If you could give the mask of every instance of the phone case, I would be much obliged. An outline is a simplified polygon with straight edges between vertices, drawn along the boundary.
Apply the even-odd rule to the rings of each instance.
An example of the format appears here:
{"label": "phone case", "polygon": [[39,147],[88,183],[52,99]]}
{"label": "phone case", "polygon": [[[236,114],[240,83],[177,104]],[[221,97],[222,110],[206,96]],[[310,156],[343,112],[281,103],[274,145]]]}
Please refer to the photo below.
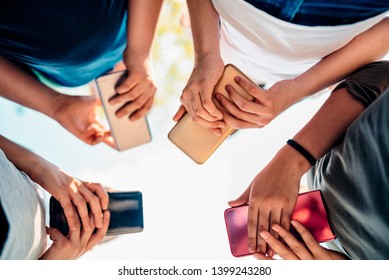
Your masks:
{"label": "phone case", "polygon": [[[135,233],[143,231],[144,226],[143,219],[143,212],[142,193],[138,191],[132,191],[128,192],[109,192],[109,204],[108,209],[111,215],[107,236],[124,234]],[[69,232],[69,228],[67,222],[63,209],[59,202],[52,196],[49,203],[50,209],[50,221],[49,223],[51,228],[57,228],[60,232],[66,236]]]}
{"label": "phone case", "polygon": [[151,135],[147,119],[147,117],[145,116],[135,121],[130,121],[127,115],[119,119],[116,117],[115,113],[123,104],[112,105],[108,103],[110,99],[117,94],[115,88],[122,80],[126,78],[126,70],[112,73],[99,77],[95,80],[104,110],[115,144],[117,150],[122,151],[147,143],[151,141]]}
{"label": "phone case", "polygon": [[[299,221],[302,225],[306,227],[319,243],[333,240],[336,237],[331,228],[328,219],[325,207],[320,189],[299,194],[291,219]],[[248,217],[248,205],[235,207],[226,209],[224,215],[229,243],[231,252],[233,256],[238,257],[249,255],[251,254],[248,250],[247,221]],[[291,227],[291,232],[298,240],[303,241],[296,230]]]}
{"label": "phone case", "polygon": [[[203,164],[215,151],[222,143],[235,129],[227,125],[222,129],[222,133],[219,137],[207,129],[193,121],[190,116],[186,113],[176,124],[168,134],[168,137],[171,142],[198,164]],[[251,101],[252,97],[237,85],[234,79],[237,75],[243,77],[250,81],[252,81],[235,66],[231,64],[225,66],[222,76],[219,80],[214,89],[214,93],[220,93],[229,98],[225,86],[228,84],[232,85],[238,92],[242,96]]]}

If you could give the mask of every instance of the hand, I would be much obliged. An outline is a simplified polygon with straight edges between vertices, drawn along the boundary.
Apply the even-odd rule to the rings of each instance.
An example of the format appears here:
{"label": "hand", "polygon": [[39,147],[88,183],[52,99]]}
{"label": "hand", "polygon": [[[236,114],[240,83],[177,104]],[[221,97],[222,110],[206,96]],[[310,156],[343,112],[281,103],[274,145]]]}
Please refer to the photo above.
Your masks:
{"label": "hand", "polygon": [[234,81],[244,90],[254,98],[250,101],[240,95],[232,85],[227,85],[226,89],[230,97],[231,101],[221,94],[216,92],[215,98],[225,110],[223,110],[223,120],[229,125],[237,129],[246,128],[261,128],[265,126],[284,110],[294,103],[294,93],[296,88],[295,81],[291,80],[284,80],[277,83],[267,90],[264,90],[243,78],[237,76]]}
{"label": "hand", "polygon": [[79,139],[90,145],[95,145],[101,142],[104,142],[111,147],[115,147],[114,143],[109,131],[97,120],[97,110],[99,106],[99,99],[94,96],[75,96],[60,94],[57,97],[56,107],[52,117],[65,128]]}
{"label": "hand", "polygon": [[273,254],[270,248],[268,252],[266,243],[261,237],[259,233],[264,230],[269,231],[277,238],[277,232],[269,229],[269,225],[276,223],[280,224],[285,228],[289,230],[290,220],[297,198],[299,190],[301,177],[310,167],[309,163],[305,162],[303,158],[300,165],[298,155],[291,147],[285,145],[272,160],[254,179],[242,195],[236,200],[229,202],[229,205],[233,207],[249,203],[248,218],[248,248],[251,253],[257,252]]}
{"label": "hand", "polygon": [[[277,224],[272,225],[272,230],[278,233],[280,237],[284,240],[287,246],[275,238],[267,231],[261,231],[260,234],[267,244],[272,247],[281,258],[287,260],[345,260],[349,259],[347,256],[339,252],[324,248],[319,244],[305,227],[297,221],[291,221],[292,224],[304,241],[305,245],[299,242],[289,231]],[[254,255],[257,259],[264,260],[270,260],[274,258],[259,253]]]}
{"label": "hand", "polygon": [[[96,227],[99,228],[103,227],[102,210],[108,209],[109,198],[107,193],[103,187],[97,183],[84,182],[69,175],[54,165],[44,160],[39,160],[31,170],[27,171],[28,175],[43,188],[50,193],[53,197],[59,201],[64,211],[69,227],[71,231],[77,229],[77,220],[79,216],[81,218],[82,226],[85,231],[90,231]],[[90,226],[90,217],[88,213],[88,204],[94,219],[94,227]]]}
{"label": "hand", "polygon": [[[48,228],[47,233],[53,241],[53,243],[49,249],[42,255],[40,259],[45,260],[73,260],[77,259],[92,248],[101,241],[102,241],[106,234],[108,229],[110,217],[110,211],[104,211],[103,218],[103,226],[95,232],[92,230],[87,231],[81,228],[79,219],[78,222],[77,227],[70,231],[69,236],[64,236],[58,229],[54,228]],[[94,222],[91,214],[89,221],[90,221],[90,227],[93,227]]]}
{"label": "hand", "polygon": [[151,109],[156,91],[156,86],[154,80],[152,79],[151,72],[147,66],[147,62],[142,62],[144,63],[128,66],[126,66],[128,75],[126,79],[116,88],[117,94],[109,100],[110,104],[114,105],[124,103],[116,112],[116,116],[121,119],[128,114],[131,121],[135,121],[145,115]]}
{"label": "hand", "polygon": [[191,116],[192,120],[203,126],[208,128],[219,129],[225,125],[222,119],[223,115],[216,107],[212,100],[213,91],[214,87],[221,76],[223,72],[224,66],[222,59],[218,56],[214,56],[210,57],[206,57],[199,62],[195,66],[187,84],[184,89],[180,99],[183,104],[172,119],[178,121],[183,115],[187,111],[190,116]]}

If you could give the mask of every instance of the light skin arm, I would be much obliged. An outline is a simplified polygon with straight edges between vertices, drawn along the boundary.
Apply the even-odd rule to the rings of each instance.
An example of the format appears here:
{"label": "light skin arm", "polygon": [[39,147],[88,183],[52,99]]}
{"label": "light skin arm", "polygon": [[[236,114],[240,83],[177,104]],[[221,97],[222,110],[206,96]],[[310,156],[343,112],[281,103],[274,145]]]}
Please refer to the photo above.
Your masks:
{"label": "light skin arm", "polygon": [[254,101],[249,101],[241,97],[231,85],[227,90],[232,101],[231,102],[221,94],[217,94],[216,98],[225,109],[224,114],[224,119],[228,124],[237,129],[244,128],[260,128],[266,125],[279,114],[293,104],[343,79],[357,69],[368,63],[378,60],[388,53],[389,49],[389,18],[385,18],[384,20],[357,36],[346,45],[323,59],[311,68],[302,74],[291,80],[284,80],[275,84],[267,90],[263,90],[256,86],[251,84],[242,77],[236,77],[235,79],[239,85],[254,97]]}
{"label": "light skin arm", "polygon": [[90,231],[95,228],[91,226],[87,205],[89,205],[94,219],[94,226],[100,228],[103,226],[102,211],[108,208],[108,194],[100,184],[81,181],[71,176],[51,163],[34,153],[20,146],[6,138],[0,135],[0,147],[9,160],[20,170],[27,174],[31,179],[38,184],[60,202],[68,222],[70,230],[74,230],[78,228],[77,221],[80,216],[84,231]]}
{"label": "light skin arm", "polygon": [[131,120],[136,120],[143,116],[151,109],[156,91],[156,87],[152,75],[150,67],[150,58],[153,41],[163,0],[144,0],[140,1],[134,0],[128,0],[127,44],[126,49],[123,55],[123,63],[128,72],[128,77],[116,89],[118,94],[109,101],[112,105],[124,103],[122,107],[116,112],[117,117],[121,118],[128,114]]}
{"label": "light skin arm", "polygon": [[222,114],[216,107],[212,101],[212,92],[223,71],[224,64],[220,55],[219,42],[219,17],[210,0],[187,0],[188,7],[191,23],[191,27],[193,39],[195,55],[195,62],[193,71],[182,93],[181,98],[182,105],[172,119],[178,121],[183,115],[187,111],[193,120],[206,127],[211,128],[221,128],[225,125],[222,120]]}
{"label": "light skin arm", "polygon": [[7,58],[0,56],[0,96],[24,106],[42,113],[55,120],[79,139],[90,145],[94,145],[103,141],[112,146],[114,144],[109,142],[110,133],[97,119],[96,109],[98,104],[95,96],[72,96],[60,93],[46,86]]}
{"label": "light skin arm", "polygon": [[[249,251],[254,252],[266,253],[266,243],[259,234],[262,230],[269,231],[276,237],[279,235],[268,226],[277,223],[289,231],[290,218],[296,202],[302,176],[311,168],[310,164],[302,155],[289,145],[284,145],[266,167],[257,175],[242,195],[236,200],[229,202],[230,206],[236,206],[249,203],[248,228],[248,235]],[[292,138],[301,145],[317,159],[323,156],[344,134],[349,125],[363,112],[364,106],[349,93],[345,87],[332,93],[320,109],[308,123]],[[268,250],[269,255],[275,253]]]}

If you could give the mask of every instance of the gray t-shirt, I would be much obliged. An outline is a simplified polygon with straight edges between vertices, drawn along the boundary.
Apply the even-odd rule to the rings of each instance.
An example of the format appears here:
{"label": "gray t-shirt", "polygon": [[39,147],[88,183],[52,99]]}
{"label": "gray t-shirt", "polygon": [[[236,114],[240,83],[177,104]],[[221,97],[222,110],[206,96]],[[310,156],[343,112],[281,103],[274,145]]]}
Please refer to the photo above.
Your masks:
{"label": "gray t-shirt", "polygon": [[24,173],[18,170],[6,157],[0,148],[0,197],[2,207],[9,225],[8,233],[1,254],[0,259],[17,260],[35,260],[39,258],[46,249],[47,243],[47,237],[45,227],[45,204],[39,192],[39,186],[35,183]]}
{"label": "gray t-shirt", "polygon": [[362,102],[367,108],[353,123],[348,129],[342,142],[325,155],[311,171],[311,188],[321,189],[328,208],[329,219],[340,243],[352,259],[389,259],[389,88],[382,94],[389,85],[389,61],[372,63],[359,70],[344,81],[337,88],[346,87],[353,96]]}

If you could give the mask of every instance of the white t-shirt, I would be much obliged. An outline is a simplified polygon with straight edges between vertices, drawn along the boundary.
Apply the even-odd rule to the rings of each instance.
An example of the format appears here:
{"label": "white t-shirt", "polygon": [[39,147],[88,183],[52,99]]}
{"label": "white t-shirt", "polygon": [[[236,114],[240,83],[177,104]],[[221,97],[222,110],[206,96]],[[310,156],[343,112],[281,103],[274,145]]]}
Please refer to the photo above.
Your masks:
{"label": "white t-shirt", "polygon": [[20,171],[9,161],[0,149],[0,196],[3,209],[9,225],[9,231],[1,254],[0,259],[17,260],[35,260],[39,258],[46,249],[47,243],[47,237],[45,227],[45,205],[41,196],[37,185],[24,173]]}
{"label": "white t-shirt", "polygon": [[327,26],[307,26],[290,23],[274,17],[256,8],[243,0],[212,0],[213,4],[220,16],[220,45],[222,57],[225,64],[230,63],[234,64],[244,72],[253,80],[258,83],[265,83],[269,86],[280,80],[292,78],[306,71],[324,57],[345,45],[357,35],[374,25],[389,15],[387,12],[366,20],[349,25]]}

